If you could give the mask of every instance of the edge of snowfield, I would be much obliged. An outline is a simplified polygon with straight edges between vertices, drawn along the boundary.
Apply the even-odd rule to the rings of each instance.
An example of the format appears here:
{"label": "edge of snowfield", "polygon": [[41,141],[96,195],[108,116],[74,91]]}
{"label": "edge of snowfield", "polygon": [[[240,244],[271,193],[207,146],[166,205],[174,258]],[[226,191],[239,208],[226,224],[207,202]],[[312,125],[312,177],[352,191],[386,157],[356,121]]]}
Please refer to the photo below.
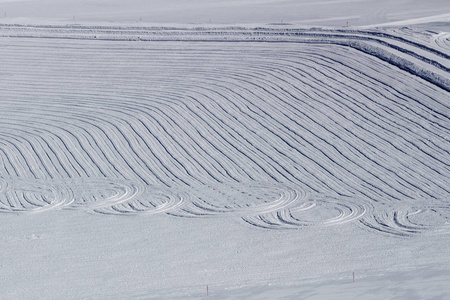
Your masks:
{"label": "edge of snowfield", "polygon": [[[406,39],[403,32],[411,29],[366,29],[344,28],[339,29],[323,28],[294,28],[286,26],[245,27],[241,26],[184,26],[180,25],[166,26],[138,26],[120,25],[116,26],[96,25],[42,25],[0,24],[0,37],[98,40],[147,42],[151,41],[244,42],[293,43],[312,43],[335,44],[350,47],[383,60],[450,92],[450,43],[444,42],[450,40],[449,33],[430,33],[427,41],[419,32],[413,34],[419,38]],[[361,277],[356,273],[355,283],[351,274],[344,274],[332,281],[324,281],[318,278],[312,278],[297,285],[279,286],[266,285],[257,287],[233,287],[229,290],[217,289],[213,286],[209,286],[209,295],[216,299],[220,298],[233,299],[419,299],[430,297],[437,299],[450,299],[450,290],[442,290],[450,277],[450,269],[441,269],[437,266],[428,266],[414,271],[395,272],[386,270],[386,274],[374,274]],[[206,286],[203,291],[199,291],[194,294],[178,289],[171,291],[165,290],[157,291],[150,297],[163,299],[168,293],[172,297],[181,299],[206,297]],[[131,298],[149,298],[148,294],[135,294]]]}
{"label": "edge of snowfield", "polygon": [[[355,281],[353,282],[352,274],[343,274],[342,277],[335,280],[320,280],[301,282],[298,285],[276,286],[267,285],[258,287],[245,287],[240,289],[215,291],[214,286],[208,287],[210,295],[215,299],[309,299],[313,300],[328,299],[365,299],[369,300],[384,299],[448,299],[450,295],[449,291],[442,290],[442,287],[446,285],[450,276],[450,270],[428,269],[423,269],[406,272],[390,272],[359,278],[355,274]],[[200,292],[195,295],[182,295],[172,297],[175,299],[200,298]],[[164,297],[164,293],[154,298]],[[178,295],[175,291],[174,295]]]}

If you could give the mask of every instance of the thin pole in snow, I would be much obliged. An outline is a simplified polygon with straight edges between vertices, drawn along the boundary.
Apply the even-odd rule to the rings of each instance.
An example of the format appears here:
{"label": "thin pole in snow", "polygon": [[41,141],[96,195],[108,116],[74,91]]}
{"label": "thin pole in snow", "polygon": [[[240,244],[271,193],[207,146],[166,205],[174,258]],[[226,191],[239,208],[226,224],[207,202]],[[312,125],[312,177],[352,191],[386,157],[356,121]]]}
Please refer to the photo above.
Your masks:
{"label": "thin pole in snow", "polygon": [[207,290],[207,296],[209,296],[209,289],[208,284],[206,288]]}
{"label": "thin pole in snow", "polygon": [[353,284],[355,281],[355,272],[353,272]]}

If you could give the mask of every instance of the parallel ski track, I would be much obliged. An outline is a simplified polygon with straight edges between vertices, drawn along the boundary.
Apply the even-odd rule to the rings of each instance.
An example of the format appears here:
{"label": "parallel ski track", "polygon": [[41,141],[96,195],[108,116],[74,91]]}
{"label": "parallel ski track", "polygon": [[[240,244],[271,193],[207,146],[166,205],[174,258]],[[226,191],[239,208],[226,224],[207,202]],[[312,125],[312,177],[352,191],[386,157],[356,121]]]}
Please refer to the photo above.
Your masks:
{"label": "parallel ski track", "polygon": [[[140,216],[161,213],[182,217],[234,217],[254,226],[267,229],[296,229],[354,223],[378,233],[400,236],[429,233],[447,233],[448,207],[443,200],[450,195],[450,121],[449,83],[450,57],[444,34],[429,43],[412,41],[400,36],[377,31],[353,31],[221,28],[158,28],[76,27],[0,25],[0,114],[0,212],[36,212],[59,208],[85,210],[103,214]],[[411,204],[399,208],[399,203]]]}

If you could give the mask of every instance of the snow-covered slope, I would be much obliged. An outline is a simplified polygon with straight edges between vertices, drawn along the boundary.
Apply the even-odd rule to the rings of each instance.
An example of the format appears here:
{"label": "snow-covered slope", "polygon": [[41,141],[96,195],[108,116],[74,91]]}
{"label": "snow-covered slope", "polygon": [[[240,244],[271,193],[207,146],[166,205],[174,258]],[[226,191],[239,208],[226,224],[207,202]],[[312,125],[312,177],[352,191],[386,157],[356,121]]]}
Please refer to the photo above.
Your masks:
{"label": "snow-covered slope", "polygon": [[[450,192],[450,119],[449,41],[447,33],[419,33],[407,28],[391,30],[299,29],[275,26],[253,27],[184,27],[17,25],[0,25],[0,193],[2,269],[6,281],[1,293],[6,298],[155,297],[200,297],[208,284],[219,297],[242,296],[269,297],[275,290],[295,298],[312,288],[321,293],[335,293],[335,288],[354,272],[378,286],[385,284],[382,274],[396,272],[385,276],[408,292],[422,288],[428,296],[450,296],[445,283],[449,268]],[[362,285],[354,293],[367,293],[371,286]],[[423,275],[435,278],[418,285]],[[331,288],[319,288],[326,281],[331,282]],[[416,271],[412,278],[403,274]]]}
{"label": "snow-covered slope", "polygon": [[78,1],[64,0],[1,0],[0,5],[0,17],[7,21],[28,20],[45,23],[57,21],[90,22],[139,22],[192,24],[207,23],[221,24],[252,23],[262,24],[275,23],[289,23],[305,25],[338,26],[359,26],[388,23],[398,25],[445,20],[449,22],[450,14],[450,3],[446,0],[434,0],[430,1],[416,0],[316,0],[241,0],[237,1],[223,0],[125,0],[82,0]]}

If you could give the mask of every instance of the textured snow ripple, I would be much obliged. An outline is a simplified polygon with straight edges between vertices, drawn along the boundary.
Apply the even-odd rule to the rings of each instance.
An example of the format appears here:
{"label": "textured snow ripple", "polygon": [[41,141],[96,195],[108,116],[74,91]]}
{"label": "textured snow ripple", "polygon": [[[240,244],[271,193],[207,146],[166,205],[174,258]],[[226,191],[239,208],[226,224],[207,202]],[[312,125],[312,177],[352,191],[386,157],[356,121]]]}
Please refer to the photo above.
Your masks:
{"label": "textured snow ripple", "polygon": [[449,133],[450,129],[448,34],[438,34],[430,43],[405,39],[400,31],[388,32],[351,30],[246,28],[105,28],[0,25],[0,34],[0,212],[41,212],[52,209],[75,209],[102,214],[140,216],[163,214],[187,218],[232,218],[264,229],[304,229],[348,224],[359,226],[376,234],[403,236],[448,232],[449,209],[444,200],[450,193]]}

